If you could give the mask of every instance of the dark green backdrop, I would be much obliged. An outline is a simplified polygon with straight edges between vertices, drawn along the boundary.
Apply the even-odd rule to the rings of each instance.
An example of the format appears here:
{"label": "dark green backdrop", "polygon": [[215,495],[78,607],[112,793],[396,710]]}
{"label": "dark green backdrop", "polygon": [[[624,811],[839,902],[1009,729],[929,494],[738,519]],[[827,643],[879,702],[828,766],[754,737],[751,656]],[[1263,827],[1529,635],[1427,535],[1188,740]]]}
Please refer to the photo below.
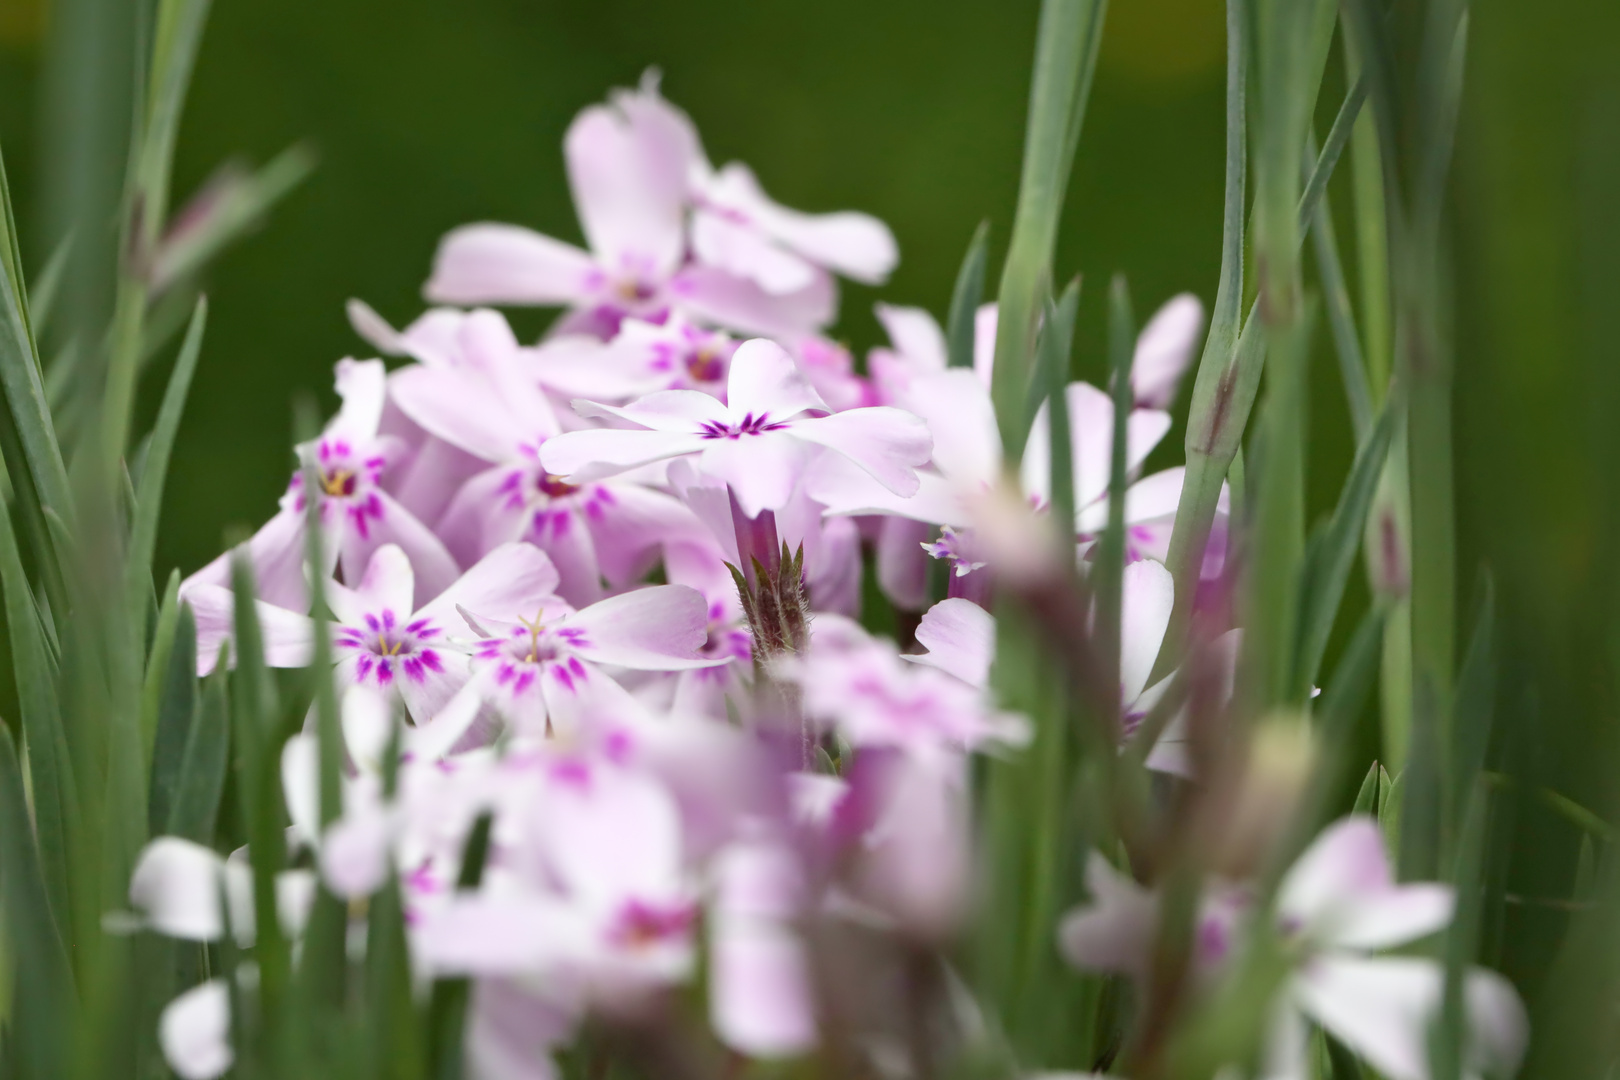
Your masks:
{"label": "dark green backdrop", "polygon": [[[320,170],[259,235],[225,259],[214,278],[208,342],[175,460],[159,562],[193,568],[218,551],[224,527],[266,518],[287,478],[291,396],[308,389],[330,404],[330,363],[360,346],[343,321],[342,300],[360,295],[396,321],[411,318],[437,236],[459,222],[492,217],[577,239],[559,152],[562,132],[576,110],[658,64],[668,95],[696,118],[715,159],[747,159],[776,197],[809,210],[861,207],[888,220],[902,245],[902,264],[886,290],[847,289],[839,334],[861,351],[874,342],[873,297],[943,309],[962,248],[980,217],[1004,240],[1012,212],[1036,4],[894,0],[631,3],[620,0],[217,0],[184,130],[178,175],[184,191],[230,154],[261,161],[298,138],[321,154]],[[1606,813],[1620,768],[1613,746],[1614,542],[1620,467],[1620,7],[1611,0],[1477,0],[1456,191],[1459,485],[1465,575],[1488,559],[1496,568],[1506,617],[1502,709],[1512,732],[1502,751],[1540,780]],[[1183,288],[1211,297],[1217,265],[1220,203],[1222,19],[1219,0],[1114,0],[1062,235],[1059,270],[1087,275],[1079,367],[1099,368],[1101,283],[1115,270],[1129,274],[1140,313]],[[1517,969],[1532,975],[1545,960],[1558,915],[1539,899],[1567,896],[1575,834],[1527,802],[1515,854]],[[0,130],[27,226],[36,205],[30,157],[42,0],[0,0]],[[1311,444],[1314,507],[1328,506],[1348,460],[1347,422],[1330,363],[1319,349]]]}

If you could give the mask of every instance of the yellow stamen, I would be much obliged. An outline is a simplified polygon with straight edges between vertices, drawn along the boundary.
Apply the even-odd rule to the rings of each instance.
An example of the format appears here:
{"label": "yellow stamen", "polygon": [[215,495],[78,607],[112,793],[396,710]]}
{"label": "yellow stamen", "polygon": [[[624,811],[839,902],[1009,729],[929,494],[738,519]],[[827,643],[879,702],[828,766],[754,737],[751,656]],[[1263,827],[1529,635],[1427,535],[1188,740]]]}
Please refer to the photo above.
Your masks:
{"label": "yellow stamen", "polygon": [[354,474],[351,470],[344,470],[340,469],[322,478],[321,483],[324,493],[330,496],[339,496],[345,494],[345,487]]}

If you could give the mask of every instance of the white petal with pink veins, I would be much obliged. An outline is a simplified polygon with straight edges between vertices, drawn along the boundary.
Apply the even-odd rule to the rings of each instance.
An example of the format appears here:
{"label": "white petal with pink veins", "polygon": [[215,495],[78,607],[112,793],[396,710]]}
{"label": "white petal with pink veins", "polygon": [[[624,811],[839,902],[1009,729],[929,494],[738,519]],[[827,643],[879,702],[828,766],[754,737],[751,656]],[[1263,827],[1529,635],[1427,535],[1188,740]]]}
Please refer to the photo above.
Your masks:
{"label": "white petal with pink veins", "polygon": [[794,426],[793,432],[769,431],[734,438],[723,437],[705,441],[698,465],[701,472],[726,483],[744,513],[752,519],[764,511],[781,509],[791,498],[812,455],[813,449],[793,436],[816,421]]}
{"label": "white petal with pink veins", "polygon": [[430,302],[464,305],[491,304],[570,305],[587,297],[592,279],[600,274],[590,256],[578,248],[522,227],[491,223],[462,226],[445,235],[436,252],[431,276],[423,291]]}

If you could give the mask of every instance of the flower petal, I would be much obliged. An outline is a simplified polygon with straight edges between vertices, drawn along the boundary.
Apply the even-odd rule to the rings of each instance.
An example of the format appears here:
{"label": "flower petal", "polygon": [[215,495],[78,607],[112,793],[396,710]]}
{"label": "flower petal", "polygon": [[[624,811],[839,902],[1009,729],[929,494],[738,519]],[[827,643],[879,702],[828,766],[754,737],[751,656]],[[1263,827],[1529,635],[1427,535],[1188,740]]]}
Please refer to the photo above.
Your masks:
{"label": "flower petal", "polygon": [[623,407],[616,407],[590,402],[574,402],[575,409],[581,416],[602,418],[615,417],[657,431],[688,433],[697,432],[707,424],[724,425],[730,422],[731,417],[725,406],[711,395],[696,390],[672,389],[651,393]]}
{"label": "flower petal", "polygon": [[587,297],[592,278],[599,273],[590,256],[573,246],[521,227],[490,222],[459,227],[446,235],[437,249],[430,278],[423,291],[430,302],[465,305],[484,304],[519,304],[554,305],[574,303]]}
{"label": "flower petal", "polygon": [[612,476],[646,464],[702,450],[710,443],[697,434],[674,431],[607,429],[591,429],[565,433],[547,440],[540,448],[540,463],[550,473],[578,484]]}
{"label": "flower petal", "polygon": [[709,210],[699,209],[692,216],[692,243],[694,254],[700,262],[756,282],[768,293],[777,295],[794,292],[814,282],[816,269],[810,262],[775,243],[766,235],[750,226]]}
{"label": "flower petal", "polygon": [[964,598],[948,598],[930,608],[922,617],[915,633],[916,642],[929,650],[924,654],[904,655],[903,659],[937,668],[981,689],[987,685],[995,644],[995,621],[993,616],[978,605]]}
{"label": "flower petal", "polygon": [[920,374],[945,370],[947,361],[947,346],[943,332],[933,315],[923,308],[891,305],[879,302],[874,307],[876,316],[888,335],[894,350],[915,374]]}
{"label": "flower petal", "polygon": [[559,578],[557,570],[549,556],[529,543],[513,542],[495,548],[435,599],[416,613],[415,618],[429,620],[442,631],[459,632],[465,624],[457,609],[464,609],[471,614],[504,621],[533,616],[545,601],[555,593]]}
{"label": "flower petal", "polygon": [[[186,600],[192,607],[197,630],[197,659],[199,675],[208,675],[216,666],[221,645],[234,636],[234,596],[231,591],[218,585],[196,584],[187,592]],[[273,667],[303,667],[309,664],[313,651],[313,624],[308,617],[256,600],[255,607],[259,620],[266,665]],[[233,667],[236,661],[234,646],[230,660]]]}
{"label": "flower petal", "polygon": [[745,217],[756,228],[819,265],[866,284],[882,284],[898,261],[898,247],[890,230],[879,220],[867,214],[848,211],[811,215],[776,204],[765,193],[749,168],[735,161],[724,166],[710,181],[704,196],[711,202]]}
{"label": "flower petal", "polygon": [[1280,918],[1303,928],[1312,927],[1366,898],[1390,890],[1392,879],[1381,833],[1375,820],[1362,814],[1345,817],[1324,830],[1288,871],[1279,888],[1277,907]]}
{"label": "flower petal", "polygon": [[779,510],[789,502],[812,455],[812,448],[792,436],[798,432],[798,424],[792,432],[770,431],[734,439],[722,438],[705,442],[698,465],[701,472],[727,483],[738,504],[749,517],[756,517],[764,510]]}
{"label": "flower petal", "polygon": [[1157,311],[1140,333],[1136,341],[1130,376],[1136,401],[1139,406],[1156,409],[1168,409],[1174,400],[1179,382],[1188,365],[1204,323],[1203,305],[1192,293],[1183,293],[1172,298]]}
{"label": "flower petal", "polygon": [[158,1025],[159,1042],[167,1063],[182,1080],[212,1080],[228,1071],[234,1062],[234,1054],[229,1041],[231,1023],[228,985],[223,980],[215,977],[175,997],[162,1011]]}
{"label": "flower petal", "polygon": [[896,494],[907,496],[916,494],[920,485],[916,470],[928,462],[934,444],[926,423],[913,414],[893,407],[878,406],[854,409],[824,417],[808,418],[793,424],[792,435],[826,447],[851,460]]}
{"label": "flower petal", "polygon": [[1174,584],[1172,574],[1161,564],[1151,560],[1140,560],[1125,567],[1122,584],[1121,631],[1121,700],[1125,703],[1133,702],[1141,695],[1163,641],[1173,605]]}
{"label": "flower petal", "polygon": [[1064,916],[1058,932],[1060,950],[1068,961],[1079,969],[1140,975],[1144,973],[1158,920],[1158,902],[1156,897],[1114,869],[1100,853],[1093,852],[1087,857],[1086,884],[1092,898],[1091,904]]}
{"label": "flower petal", "polygon": [[1386,891],[1358,898],[1353,905],[1347,905],[1334,919],[1326,943],[1339,948],[1374,950],[1401,945],[1436,932],[1449,924],[1455,910],[1455,895],[1452,887],[1436,884],[1396,885]]}
{"label": "flower petal", "polygon": [[358,361],[345,358],[335,365],[336,390],[342,402],[339,413],[328,425],[327,432],[341,435],[360,443],[370,442],[377,436],[387,395],[387,381],[386,368],[381,360]]}
{"label": "flower petal", "polygon": [[571,616],[566,624],[585,630],[586,643],[575,647],[580,655],[595,662],[629,668],[660,671],[716,666],[730,659],[712,660],[697,655],[707,638],[707,604],[696,590],[684,585],[662,585],[637,590],[603,600]]}
{"label": "flower petal", "polygon": [[1408,957],[1365,958],[1331,953],[1312,959],[1295,978],[1294,993],[1301,1006],[1315,1021],[1390,1080],[1426,1080],[1428,1073],[1427,1033],[1440,1003],[1443,972],[1434,960]]}
{"label": "flower petal", "polygon": [[143,848],[131,877],[129,892],[129,901],[155,931],[173,937],[196,941],[214,941],[224,932],[219,901],[225,862],[213,850],[191,841],[172,836],[159,836]]}
{"label": "flower petal", "polygon": [[727,386],[727,406],[733,421],[740,421],[746,415],[758,418],[768,415],[773,421],[785,421],[805,411],[830,412],[830,408],[813,388],[788,353],[774,342],[762,337],[742,343],[732,357]]}
{"label": "flower petal", "polygon": [[521,441],[537,433],[519,429],[483,376],[460,368],[438,368],[425,366],[405,367],[390,378],[391,393],[400,410],[429,433],[486,461],[497,462],[512,459]]}
{"label": "flower petal", "polygon": [[682,223],[687,191],[688,162],[659,138],[661,131],[609,106],[592,106],[582,111],[571,124],[564,138],[564,150],[574,203],[590,247],[611,273],[628,272],[649,280],[661,280],[676,268],[683,251]]}
{"label": "flower petal", "polygon": [[772,295],[754,282],[719,269],[700,265],[690,265],[679,272],[669,285],[669,290],[695,316],[742,333],[786,337],[811,332],[832,321],[836,314],[837,294],[831,276],[818,271],[812,284],[803,289],[781,295]]}
{"label": "flower petal", "polygon": [[957,369],[917,378],[898,404],[922,418],[933,434],[932,456],[934,463],[944,475],[967,492],[976,492],[980,487],[994,482],[1001,468],[1002,454],[1001,437],[988,390],[973,372]]}

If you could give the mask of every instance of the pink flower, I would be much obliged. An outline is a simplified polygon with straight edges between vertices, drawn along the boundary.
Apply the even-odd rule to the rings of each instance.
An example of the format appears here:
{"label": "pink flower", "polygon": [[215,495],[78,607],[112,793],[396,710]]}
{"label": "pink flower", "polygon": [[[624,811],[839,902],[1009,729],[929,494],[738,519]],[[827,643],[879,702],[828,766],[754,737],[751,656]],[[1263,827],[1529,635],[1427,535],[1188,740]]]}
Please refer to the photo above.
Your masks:
{"label": "pink flower", "polygon": [[750,1057],[781,1058],[805,1052],[814,1046],[818,1037],[807,948],[793,926],[803,913],[807,889],[803,870],[791,848],[764,839],[739,842],[723,851],[716,860],[714,874],[716,883],[710,934],[710,1015],[717,1035],[731,1048]]}
{"label": "pink flower", "polygon": [[628,479],[576,485],[543,469],[539,460],[539,448],[562,430],[549,401],[534,383],[533,369],[501,316],[484,310],[467,316],[459,332],[462,361],[458,367],[418,365],[396,372],[390,381],[393,398],[405,414],[437,438],[495,466],[470,478],[446,507],[437,529],[452,551],[469,561],[502,543],[525,539],[549,554],[560,575],[559,594],[574,604],[588,604],[602,597],[602,579],[623,588],[642,576],[656,557],[660,543],[697,532],[699,523],[677,500]]}
{"label": "pink flower", "polygon": [[589,252],[521,227],[489,223],[462,226],[443,238],[425,292],[433,302],[466,305],[486,303],[564,305],[574,310],[559,329],[611,338],[624,316],[652,317],[677,304],[709,320],[741,330],[769,333],[809,330],[830,320],[836,299],[831,278],[819,270],[795,289],[771,293],[750,279],[712,266],[688,265],[685,219],[690,200],[690,175],[701,153],[689,121],[659,98],[655,85],[616,94],[611,104],[585,108],[570,127],[563,143],[570,182]]}
{"label": "pink flower", "polygon": [[636,425],[636,430],[602,429],[566,433],[548,441],[541,451],[541,463],[551,472],[577,482],[600,478],[656,461],[694,455],[702,472],[728,483],[744,511],[751,517],[786,505],[812,457],[824,448],[834,451],[883,490],[904,495],[917,491],[916,469],[929,455],[930,439],[922,422],[916,416],[888,407],[859,408],[834,415],[780,347],[762,338],[744,343],[733,357],[725,405],[706,394],[679,390],[657,392],[621,408],[593,403],[576,403],[576,408]]}
{"label": "pink flower", "polygon": [[[342,360],[337,366],[337,390],[344,404],[320,438],[298,449],[315,467],[320,520],[324,531],[323,551],[330,565],[340,567],[346,580],[358,580],[373,552],[385,544],[395,544],[406,553],[416,571],[419,602],[438,593],[454,581],[460,569],[438,537],[380,486],[382,475],[403,456],[403,444],[378,432],[386,400],[386,375],[382,361]],[[306,500],[302,470],[294,473],[278,513],[247,542],[260,600],[277,607],[305,611],[309,601],[304,575]],[[191,576],[182,586],[182,595],[190,599],[198,585],[229,586],[229,554],[224,554]]]}
{"label": "pink flower", "polygon": [[[514,543],[497,548],[428,604],[413,610],[414,573],[402,550],[390,544],[378,550],[354,590],[332,582],[326,591],[333,614],[332,641],[338,684],[364,686],[401,700],[420,725],[436,716],[468,677],[464,642],[470,637],[463,612],[504,619],[535,609],[553,597],[558,575],[547,555],[530,545]],[[313,655],[314,627],[310,618],[260,602],[257,607],[265,646],[265,662],[273,667],[304,667]],[[189,598],[197,620],[199,669],[204,674],[214,666],[219,643],[233,633],[233,595],[222,587],[205,585],[195,588]]]}
{"label": "pink flower", "polygon": [[696,589],[674,584],[641,589],[611,597],[577,611],[555,598],[535,605],[528,616],[479,620],[480,639],[472,643],[471,678],[429,727],[437,746],[451,747],[469,728],[486,705],[518,732],[534,737],[570,730],[596,711],[637,710],[629,693],[602,670],[603,666],[641,671],[674,672],[730,664],[731,655],[704,655],[708,629],[708,606]]}

